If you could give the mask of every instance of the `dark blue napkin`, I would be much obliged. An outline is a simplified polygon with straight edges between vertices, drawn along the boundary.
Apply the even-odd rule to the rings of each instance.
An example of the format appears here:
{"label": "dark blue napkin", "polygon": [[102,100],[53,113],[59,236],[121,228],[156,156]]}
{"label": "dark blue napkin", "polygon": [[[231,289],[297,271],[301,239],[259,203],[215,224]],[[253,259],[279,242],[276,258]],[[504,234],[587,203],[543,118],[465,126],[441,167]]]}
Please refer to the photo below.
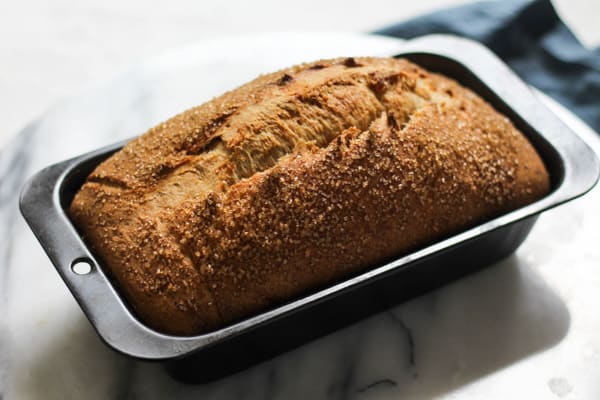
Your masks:
{"label": "dark blue napkin", "polygon": [[600,49],[589,50],[582,46],[560,19],[549,0],[525,1],[507,1],[479,2],[440,11],[387,27],[375,33],[403,38],[410,38],[435,33],[449,33],[474,39],[484,44],[498,55],[524,80],[557,100],[584,120],[594,129],[600,133]]}

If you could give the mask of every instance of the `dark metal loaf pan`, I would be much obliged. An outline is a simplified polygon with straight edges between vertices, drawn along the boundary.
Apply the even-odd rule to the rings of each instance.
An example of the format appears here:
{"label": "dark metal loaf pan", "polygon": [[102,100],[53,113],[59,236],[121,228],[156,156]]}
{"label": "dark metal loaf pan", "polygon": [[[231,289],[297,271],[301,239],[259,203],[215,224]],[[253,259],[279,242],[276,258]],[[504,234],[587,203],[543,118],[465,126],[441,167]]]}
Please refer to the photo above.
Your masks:
{"label": "dark metal loaf pan", "polygon": [[[474,90],[510,119],[529,138],[543,158],[551,174],[552,192],[541,200],[450,237],[373,269],[260,314],[210,333],[189,337],[168,336],[150,329],[137,319],[108,277],[101,264],[87,246],[70,221],[66,211],[74,195],[90,172],[100,163],[124,144],[120,143],[48,167],[37,174],[23,188],[20,203],[22,213],[58,271],[102,339],[112,348],[126,355],[140,359],[162,361],[173,376],[183,381],[198,382],[213,380],[247,367],[412,297],[465,275],[512,253],[523,241],[541,212],[582,195],[594,186],[599,174],[599,163],[594,153],[581,139],[540,103],[528,87],[495,56],[481,45],[471,41],[445,36],[430,36],[407,42],[405,51],[397,56],[406,57],[428,69],[448,75]],[[93,267],[90,273],[81,276],[73,272],[72,264],[85,259]]]}

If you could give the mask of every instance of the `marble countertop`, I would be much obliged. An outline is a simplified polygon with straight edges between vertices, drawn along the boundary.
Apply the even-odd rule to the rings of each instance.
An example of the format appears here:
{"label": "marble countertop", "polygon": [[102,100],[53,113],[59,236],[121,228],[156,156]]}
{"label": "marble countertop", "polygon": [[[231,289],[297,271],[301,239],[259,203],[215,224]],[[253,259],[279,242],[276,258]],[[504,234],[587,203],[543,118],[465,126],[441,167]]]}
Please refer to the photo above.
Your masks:
{"label": "marble countertop", "polygon": [[[170,379],[160,365],[133,361],[111,351],[100,341],[17,211],[18,192],[25,179],[44,166],[139,133],[176,112],[196,104],[267,71],[308,59],[351,54],[392,55],[402,49],[402,41],[357,34],[297,33],[208,40],[155,57],[130,68],[116,78],[59,103],[27,127],[3,150],[0,159],[0,261],[0,399],[131,398],[290,399],[424,399],[428,398],[495,399],[518,398],[553,399],[600,399],[600,268],[599,228],[600,224],[600,189],[596,188],[582,198],[543,214],[527,240],[514,255],[480,272],[318,340],[241,373],[207,385],[187,386]],[[567,111],[540,95],[561,117],[598,151],[600,139]]]}

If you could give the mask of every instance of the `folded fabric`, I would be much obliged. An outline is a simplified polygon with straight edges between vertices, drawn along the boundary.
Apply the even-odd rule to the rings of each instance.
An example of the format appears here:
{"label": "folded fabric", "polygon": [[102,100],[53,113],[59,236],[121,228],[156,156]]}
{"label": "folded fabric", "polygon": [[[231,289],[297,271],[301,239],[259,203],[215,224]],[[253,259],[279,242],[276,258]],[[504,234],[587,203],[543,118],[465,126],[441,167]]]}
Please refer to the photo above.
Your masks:
{"label": "folded fabric", "polygon": [[402,38],[410,38],[435,33],[448,33],[470,38],[481,42],[503,59],[522,79],[551,96],[583,119],[596,131],[600,133],[600,49],[586,50],[560,19],[549,0],[525,1],[508,1],[479,2],[439,11],[426,15],[379,30],[375,33]]}

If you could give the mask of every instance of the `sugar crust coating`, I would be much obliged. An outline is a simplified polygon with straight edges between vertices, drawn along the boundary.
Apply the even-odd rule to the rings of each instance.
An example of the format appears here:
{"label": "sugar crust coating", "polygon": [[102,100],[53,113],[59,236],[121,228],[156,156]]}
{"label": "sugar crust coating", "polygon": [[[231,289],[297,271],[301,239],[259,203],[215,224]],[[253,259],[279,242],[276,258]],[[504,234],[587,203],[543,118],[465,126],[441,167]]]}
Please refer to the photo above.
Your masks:
{"label": "sugar crust coating", "polygon": [[378,58],[351,58],[316,61],[269,74],[172,118],[134,140],[95,169],[75,197],[69,209],[73,221],[141,320],[158,331],[178,335],[191,335],[210,331],[280,304],[476,224],[539,199],[549,191],[549,177],[541,159],[524,135],[505,117],[472,92],[446,77],[426,71],[404,59]]}

